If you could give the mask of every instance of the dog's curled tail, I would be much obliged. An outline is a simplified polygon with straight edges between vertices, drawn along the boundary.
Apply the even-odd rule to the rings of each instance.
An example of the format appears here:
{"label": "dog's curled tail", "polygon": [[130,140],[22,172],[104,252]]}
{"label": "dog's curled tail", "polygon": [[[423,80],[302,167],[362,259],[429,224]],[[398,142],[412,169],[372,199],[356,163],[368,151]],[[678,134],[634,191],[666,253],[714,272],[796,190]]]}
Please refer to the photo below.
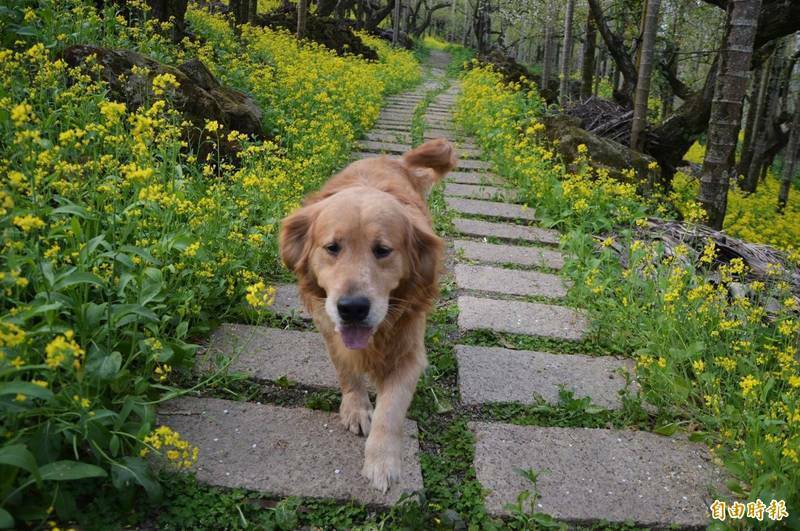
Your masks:
{"label": "dog's curled tail", "polygon": [[411,168],[431,168],[436,175],[429,185],[439,180],[456,166],[457,159],[453,145],[445,139],[442,138],[429,141],[407,152],[403,156],[403,160],[405,164]]}

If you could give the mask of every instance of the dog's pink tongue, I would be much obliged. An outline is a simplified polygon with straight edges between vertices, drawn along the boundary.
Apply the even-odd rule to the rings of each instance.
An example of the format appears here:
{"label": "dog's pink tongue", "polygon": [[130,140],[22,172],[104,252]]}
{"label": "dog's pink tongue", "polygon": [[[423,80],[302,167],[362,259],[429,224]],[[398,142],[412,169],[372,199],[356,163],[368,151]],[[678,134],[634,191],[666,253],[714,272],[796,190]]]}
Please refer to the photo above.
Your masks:
{"label": "dog's pink tongue", "polygon": [[372,328],[368,327],[353,325],[342,325],[339,330],[343,341],[347,348],[354,350],[362,349],[366,348],[373,331]]}

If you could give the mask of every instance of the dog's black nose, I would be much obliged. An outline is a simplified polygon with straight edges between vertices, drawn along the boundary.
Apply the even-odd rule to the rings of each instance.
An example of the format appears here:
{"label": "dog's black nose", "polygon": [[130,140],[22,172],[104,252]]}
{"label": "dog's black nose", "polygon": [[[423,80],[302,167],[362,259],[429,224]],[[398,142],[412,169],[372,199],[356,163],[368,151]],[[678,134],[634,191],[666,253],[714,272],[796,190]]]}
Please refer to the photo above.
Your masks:
{"label": "dog's black nose", "polygon": [[348,323],[357,323],[363,321],[367,316],[370,310],[370,302],[368,298],[361,296],[344,296],[339,299],[337,303],[337,309],[342,320]]}

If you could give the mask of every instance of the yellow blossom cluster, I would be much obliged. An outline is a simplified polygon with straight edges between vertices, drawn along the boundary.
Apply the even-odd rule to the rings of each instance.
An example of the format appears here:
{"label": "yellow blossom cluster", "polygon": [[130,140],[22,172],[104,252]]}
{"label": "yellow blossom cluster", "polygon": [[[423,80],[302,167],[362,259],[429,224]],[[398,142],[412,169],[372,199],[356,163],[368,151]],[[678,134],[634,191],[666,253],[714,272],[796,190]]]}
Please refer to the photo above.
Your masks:
{"label": "yellow blossom cluster", "polygon": [[140,456],[145,457],[152,451],[156,452],[164,457],[177,468],[187,469],[192,467],[196,462],[198,457],[199,451],[198,447],[193,447],[189,442],[181,438],[180,434],[173,430],[167,426],[159,426],[143,439],[145,447],[140,450]]}

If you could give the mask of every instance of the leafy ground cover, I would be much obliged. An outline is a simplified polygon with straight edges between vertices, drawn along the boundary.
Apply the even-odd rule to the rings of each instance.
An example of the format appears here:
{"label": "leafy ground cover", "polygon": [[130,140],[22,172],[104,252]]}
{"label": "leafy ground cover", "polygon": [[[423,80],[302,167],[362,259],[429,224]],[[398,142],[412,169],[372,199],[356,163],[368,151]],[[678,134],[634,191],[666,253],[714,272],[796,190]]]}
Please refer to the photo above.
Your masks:
{"label": "leafy ground cover", "polygon": [[[277,221],[348,158],[354,139],[376,119],[384,96],[419,82],[421,70],[410,52],[393,50],[377,38],[364,37],[382,58],[376,63],[337,55],[319,46],[299,42],[287,33],[245,26],[238,36],[225,19],[192,6],[186,18],[196,38],[172,45],[165,27],[145,18],[129,23],[110,8],[99,12],[91,2],[7,1],[0,10],[0,228],[2,235],[0,326],[0,524],[7,527],[15,521],[41,522],[51,516],[66,520],[78,517],[82,494],[116,496],[133,503],[137,489],[144,488],[154,501],[162,491],[147,461],[156,453],[177,468],[191,467],[197,451],[178,434],[154,425],[154,405],[184,391],[175,386],[191,368],[197,343],[220,319],[254,319],[271,298],[270,282],[282,277],[276,242]],[[58,54],[76,42],[136,50],[171,65],[198,56],[220,81],[251,94],[262,108],[270,141],[254,142],[238,133],[228,133],[244,146],[237,161],[222,159],[217,151],[200,160],[184,139],[182,119],[171,103],[176,80],[167,74],[153,79],[153,99],[134,109],[109,98],[108,88],[85,70],[70,69]],[[64,479],[97,478],[85,493]],[[222,135],[219,123],[209,122],[204,125],[209,135]]]}
{"label": "leafy ground cover", "polygon": [[[465,74],[457,116],[468,132],[477,137],[502,175],[511,180],[546,223],[565,232],[561,245],[571,256],[564,270],[575,283],[569,297],[590,311],[594,325],[593,342],[604,351],[634,357],[644,399],[658,408],[654,430],[665,435],[683,431],[690,439],[709,443],[715,456],[737,478],[728,485],[734,494],[747,499],[785,499],[787,506],[797,507],[800,502],[800,370],[797,359],[797,340],[800,327],[795,300],[777,269],[767,281],[747,281],[742,262],[719,264],[713,243],[697,250],[684,245],[671,255],[659,244],[635,239],[635,229],[647,214],[670,215],[658,197],[648,203],[637,197],[633,188],[592,172],[586,163],[567,169],[544,140],[540,118],[545,108],[534,86],[508,85],[488,67],[475,67]],[[697,215],[697,206],[675,195],[671,200],[690,217]],[[749,296],[731,297],[727,288],[733,281],[745,286]],[[613,248],[622,245],[629,265],[623,268]],[[732,208],[751,209],[735,200]],[[789,526],[799,524],[795,513]]]}

